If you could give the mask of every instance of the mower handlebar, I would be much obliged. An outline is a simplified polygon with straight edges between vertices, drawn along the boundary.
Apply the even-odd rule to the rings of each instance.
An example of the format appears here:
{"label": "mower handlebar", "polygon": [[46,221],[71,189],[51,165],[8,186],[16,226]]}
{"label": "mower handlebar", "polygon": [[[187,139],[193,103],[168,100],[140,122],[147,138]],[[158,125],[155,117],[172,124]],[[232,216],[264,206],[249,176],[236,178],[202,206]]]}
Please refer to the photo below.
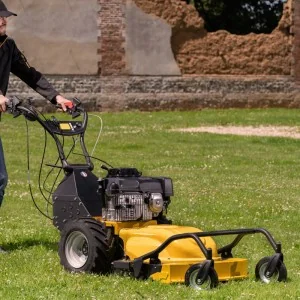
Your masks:
{"label": "mower handlebar", "polygon": [[[29,100],[29,105],[25,106],[22,105],[22,101],[17,97],[13,96],[7,104],[7,111],[15,117],[22,115],[29,121],[36,121],[52,136],[55,141],[57,146],[60,159],[62,163],[63,169],[68,171],[72,171],[74,167],[67,162],[67,159],[64,153],[63,146],[60,141],[57,135],[68,136],[72,136],[76,135],[80,136],[80,142],[82,149],[84,155],[86,159],[86,166],[91,170],[93,169],[93,165],[91,161],[84,142],[84,134],[87,126],[88,120],[88,115],[86,111],[81,107],[81,101],[77,98],[73,98],[72,103],[72,107],[67,107],[66,113],[70,114],[73,119],[81,115],[82,115],[82,121],[59,121],[53,116],[49,119],[47,119],[33,107]],[[60,106],[56,106],[60,108]]]}
{"label": "mower handlebar", "polygon": [[[18,117],[22,114],[28,119],[32,121],[38,120],[42,120],[39,116],[39,115],[35,109],[31,104],[31,102],[29,99],[29,106],[23,106],[21,101],[18,97],[14,96],[10,98],[9,97],[9,101],[6,105],[6,109],[8,113],[11,113],[14,117]],[[67,113],[71,115],[73,119],[85,113],[84,109],[81,106],[81,101],[77,98],[76,97],[72,99],[72,107],[67,107],[66,112]],[[60,109],[61,109],[61,106],[57,104],[56,107]]]}

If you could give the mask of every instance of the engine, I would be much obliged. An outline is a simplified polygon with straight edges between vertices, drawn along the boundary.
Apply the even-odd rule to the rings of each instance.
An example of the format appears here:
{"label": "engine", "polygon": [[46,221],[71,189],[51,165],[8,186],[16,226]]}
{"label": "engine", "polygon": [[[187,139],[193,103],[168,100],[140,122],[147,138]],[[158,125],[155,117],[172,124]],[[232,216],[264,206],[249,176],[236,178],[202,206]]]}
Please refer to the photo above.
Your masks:
{"label": "engine", "polygon": [[109,169],[107,176],[99,181],[99,192],[104,200],[102,208],[102,217],[104,221],[145,221],[155,219],[166,210],[168,205],[170,202],[170,198],[173,194],[173,188],[171,179],[163,177],[143,177],[140,172],[133,168],[124,168],[120,169]]}

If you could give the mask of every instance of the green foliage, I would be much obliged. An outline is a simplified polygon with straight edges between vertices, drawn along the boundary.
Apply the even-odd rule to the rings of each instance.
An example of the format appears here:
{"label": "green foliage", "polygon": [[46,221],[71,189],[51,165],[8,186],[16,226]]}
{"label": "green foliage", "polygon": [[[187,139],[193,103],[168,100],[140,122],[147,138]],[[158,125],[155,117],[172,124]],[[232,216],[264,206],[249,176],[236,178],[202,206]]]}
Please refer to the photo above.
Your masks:
{"label": "green foliage", "polygon": [[191,4],[194,4],[200,15],[205,21],[205,26],[208,31],[216,31],[222,29],[226,30],[234,34],[247,34],[251,32],[258,33],[270,33],[276,28],[282,15],[283,8],[283,4],[287,0],[229,0],[231,1],[223,0],[195,0],[191,1],[186,1]]}
{"label": "green foliage", "polygon": [[[121,113],[101,113],[104,124],[103,133],[94,155],[103,159],[115,166],[136,167],[149,176],[170,176],[173,180],[175,193],[169,209],[169,216],[175,224],[195,226],[204,230],[230,229],[245,227],[263,227],[269,230],[277,241],[281,241],[284,259],[288,272],[288,282],[265,285],[254,280],[254,265],[264,256],[272,254],[272,250],[262,237],[256,236],[246,237],[235,249],[234,256],[249,258],[249,279],[222,284],[215,290],[198,292],[181,285],[166,285],[149,280],[141,281],[115,275],[103,276],[84,274],[70,274],[61,267],[57,253],[59,234],[50,221],[39,214],[33,206],[28,189],[27,181],[26,142],[24,121],[21,117],[14,119],[4,113],[0,130],[6,153],[9,181],[5,199],[0,211],[0,244],[10,252],[0,255],[0,299],[87,299],[92,300],[112,299],[163,299],[250,299],[300,299],[300,274],[299,270],[300,252],[299,225],[300,174],[299,140],[287,138],[257,137],[177,132],[172,129],[210,125],[225,125],[250,126],[271,125],[300,126],[299,110],[272,109],[268,110],[206,110],[189,112]],[[36,184],[37,172],[43,147],[43,132],[36,122],[30,122],[31,176],[34,195],[44,209]],[[91,150],[98,135],[99,121],[91,116],[86,141]],[[46,162],[53,163],[57,154],[54,146],[50,152],[51,159]],[[95,174],[103,176],[100,164],[95,161]],[[223,242],[223,238],[218,238],[217,243]],[[59,120],[63,115],[55,115]]]}

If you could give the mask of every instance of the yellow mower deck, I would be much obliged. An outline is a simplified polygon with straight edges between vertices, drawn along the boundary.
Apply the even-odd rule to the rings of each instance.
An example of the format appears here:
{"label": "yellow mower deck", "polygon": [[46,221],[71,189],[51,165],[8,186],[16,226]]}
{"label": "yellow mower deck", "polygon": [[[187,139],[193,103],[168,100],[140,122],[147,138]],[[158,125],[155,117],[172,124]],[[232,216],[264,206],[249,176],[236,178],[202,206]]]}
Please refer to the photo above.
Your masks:
{"label": "yellow mower deck", "polygon": [[[169,238],[175,235],[189,233],[198,233],[203,231],[193,227],[169,225],[152,225],[153,222],[145,224],[141,223],[127,224],[127,226],[134,225],[135,228],[126,228],[125,223],[111,222],[106,224],[108,226],[113,226],[124,243],[124,250],[129,259],[133,260],[156,249]],[[151,275],[151,278],[165,283],[180,282],[184,282],[185,273],[192,265],[200,263],[207,259],[197,244],[191,237],[172,241],[164,250],[159,253],[159,259],[162,265],[161,271]],[[212,249],[212,258],[214,261],[214,267],[218,275],[219,281],[226,281],[232,279],[248,278],[248,259],[234,258],[222,259],[218,253],[217,245],[211,237],[200,237],[201,240],[207,249]],[[144,227],[138,227],[139,225]]]}

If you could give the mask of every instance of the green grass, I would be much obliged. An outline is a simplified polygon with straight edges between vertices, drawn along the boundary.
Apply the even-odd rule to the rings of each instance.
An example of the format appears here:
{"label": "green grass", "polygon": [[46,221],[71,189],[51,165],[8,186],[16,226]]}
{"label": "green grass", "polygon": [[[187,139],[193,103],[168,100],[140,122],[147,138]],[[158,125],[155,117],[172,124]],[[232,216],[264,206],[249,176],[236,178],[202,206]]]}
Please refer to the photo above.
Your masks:
{"label": "green grass", "polygon": [[[10,177],[5,200],[0,211],[0,244],[10,251],[6,254],[0,254],[0,299],[173,299],[300,299],[300,227],[299,219],[300,197],[300,140],[286,138],[250,137],[201,133],[186,133],[174,132],[169,129],[207,125],[271,125],[300,126],[300,110],[269,109],[265,110],[204,110],[196,112],[116,113],[101,113],[104,124],[103,132],[95,155],[117,167],[123,166],[136,167],[146,175],[172,177],[175,192],[169,211],[169,216],[175,224],[196,226],[204,230],[228,229],[250,227],[263,227],[269,230],[277,241],[281,241],[288,274],[288,282],[265,285],[254,280],[254,268],[259,259],[272,253],[272,249],[260,235],[247,236],[234,251],[234,255],[249,258],[249,279],[219,285],[216,289],[199,293],[182,285],[166,285],[148,280],[140,281],[114,275],[102,276],[87,274],[69,274],[61,267],[57,253],[59,234],[50,221],[38,213],[32,204],[27,183],[26,140],[25,122],[22,117],[14,119],[5,114],[0,129],[5,149],[8,170]],[[30,136],[31,176],[34,193],[44,211],[47,207],[39,198],[36,181],[43,145],[43,132],[37,123],[29,122]],[[100,128],[98,119],[91,117],[86,141],[91,150]],[[52,143],[47,154],[47,162],[55,162],[56,152]],[[95,174],[103,177],[106,173],[100,169],[100,163],[96,162]],[[218,238],[216,242],[225,242],[228,238]]]}

